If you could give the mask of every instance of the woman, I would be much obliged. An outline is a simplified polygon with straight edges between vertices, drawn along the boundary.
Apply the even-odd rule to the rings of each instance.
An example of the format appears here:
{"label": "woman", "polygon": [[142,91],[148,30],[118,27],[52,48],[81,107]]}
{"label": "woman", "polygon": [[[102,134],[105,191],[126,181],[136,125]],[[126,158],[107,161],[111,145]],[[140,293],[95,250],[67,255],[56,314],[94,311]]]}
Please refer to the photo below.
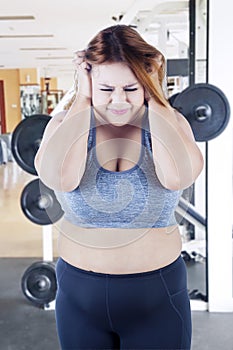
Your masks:
{"label": "woman", "polygon": [[190,349],[191,339],[191,319],[186,277],[186,268],[181,256],[181,239],[174,212],[183,190],[193,184],[203,168],[203,159],[186,119],[169,105],[162,88],[165,62],[163,55],[155,48],[145,42],[135,30],[125,25],[117,25],[100,31],[89,44],[86,50],[77,52],[78,90],[70,109],[54,116],[46,128],[41,145],[35,160],[36,168],[41,179],[45,184],[54,189],[65,213],[59,229],[59,259],[57,265],[58,290],[56,300],[56,320],[61,349]]}

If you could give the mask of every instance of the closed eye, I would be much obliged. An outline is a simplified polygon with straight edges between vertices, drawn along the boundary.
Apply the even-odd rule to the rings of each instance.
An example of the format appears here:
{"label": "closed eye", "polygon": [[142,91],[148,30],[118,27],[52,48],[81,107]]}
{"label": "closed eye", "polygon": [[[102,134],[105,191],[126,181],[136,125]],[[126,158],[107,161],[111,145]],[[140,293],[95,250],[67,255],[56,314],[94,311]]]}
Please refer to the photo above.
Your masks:
{"label": "closed eye", "polygon": [[[124,91],[129,92],[137,91],[139,89],[137,88],[124,88]],[[99,89],[102,91],[105,91],[110,92],[114,90],[110,88],[108,88],[104,89],[104,88]]]}
{"label": "closed eye", "polygon": [[137,88],[125,88],[124,91],[129,92],[137,91],[139,89]]}

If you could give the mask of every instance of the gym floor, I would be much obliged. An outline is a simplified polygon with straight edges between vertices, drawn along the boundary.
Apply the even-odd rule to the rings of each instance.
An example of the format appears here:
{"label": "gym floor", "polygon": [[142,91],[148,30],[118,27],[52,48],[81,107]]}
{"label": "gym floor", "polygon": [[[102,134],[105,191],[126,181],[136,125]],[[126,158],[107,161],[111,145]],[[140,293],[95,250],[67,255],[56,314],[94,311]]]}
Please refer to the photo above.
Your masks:
{"label": "gym floor", "polygon": [[[46,310],[40,309],[32,305],[24,296],[21,290],[21,278],[25,270],[34,262],[42,259],[42,227],[31,222],[25,217],[20,208],[20,195],[25,185],[36,177],[22,171],[15,162],[9,162],[0,166],[0,220],[1,225],[0,236],[1,241],[0,248],[0,328],[0,350],[59,350],[59,346],[56,331],[55,317],[54,310]],[[192,350],[233,350],[233,313],[211,313],[204,311],[192,311],[193,327],[193,331]],[[204,264],[195,264],[188,266],[188,282],[190,290],[196,288],[205,294],[205,268]],[[54,262],[57,258],[56,242],[58,233],[53,225],[53,234]]]}

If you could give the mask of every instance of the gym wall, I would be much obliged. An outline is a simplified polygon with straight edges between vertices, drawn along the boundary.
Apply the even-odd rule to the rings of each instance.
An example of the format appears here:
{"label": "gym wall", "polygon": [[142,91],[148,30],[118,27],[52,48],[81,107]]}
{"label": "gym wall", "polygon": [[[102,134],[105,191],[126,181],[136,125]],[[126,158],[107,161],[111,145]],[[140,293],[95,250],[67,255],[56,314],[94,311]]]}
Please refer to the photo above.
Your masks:
{"label": "gym wall", "polygon": [[[11,133],[15,128],[21,120],[20,92],[20,86],[38,85],[41,90],[46,90],[45,78],[40,78],[38,72],[37,68],[23,68],[19,69],[0,69],[0,78],[3,82],[4,90],[5,110],[6,126],[6,133]],[[57,77],[51,77],[49,83],[50,89],[57,90]]]}
{"label": "gym wall", "polygon": [[3,80],[4,84],[5,109],[6,119],[6,132],[12,132],[21,119],[20,106],[20,101],[19,78],[19,69],[8,69],[4,70],[0,70],[0,80]]}

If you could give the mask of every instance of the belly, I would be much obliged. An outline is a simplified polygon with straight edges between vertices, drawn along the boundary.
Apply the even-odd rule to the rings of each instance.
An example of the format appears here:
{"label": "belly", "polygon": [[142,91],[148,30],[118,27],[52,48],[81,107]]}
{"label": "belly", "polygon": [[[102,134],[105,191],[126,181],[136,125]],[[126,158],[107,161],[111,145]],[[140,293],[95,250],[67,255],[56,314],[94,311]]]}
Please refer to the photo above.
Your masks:
{"label": "belly", "polygon": [[[72,265],[85,270],[90,270],[96,272],[115,274],[123,274],[143,272],[158,269],[171,263],[180,255],[182,247],[181,237],[178,226],[171,226],[167,228],[149,228],[144,235],[145,229],[137,229],[137,239],[131,240],[127,243],[113,247],[99,247],[92,246],[75,241],[67,235],[60,233],[58,240],[58,247],[59,255],[66,261]],[[87,237],[88,241],[88,234],[96,234],[100,238],[102,232],[108,233],[108,237],[114,241],[114,237],[119,234],[123,236],[130,233],[130,229],[103,229],[99,228],[95,229],[83,228],[80,227],[76,232],[76,234],[80,233],[80,237]],[[142,234],[140,236],[140,230]]]}

